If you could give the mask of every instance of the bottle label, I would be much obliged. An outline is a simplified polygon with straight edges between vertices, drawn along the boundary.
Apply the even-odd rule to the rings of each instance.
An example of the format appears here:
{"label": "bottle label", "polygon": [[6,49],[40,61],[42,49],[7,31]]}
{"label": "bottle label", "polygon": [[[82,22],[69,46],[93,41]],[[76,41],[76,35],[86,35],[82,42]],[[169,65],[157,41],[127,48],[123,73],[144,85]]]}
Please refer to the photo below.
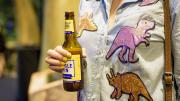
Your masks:
{"label": "bottle label", "polygon": [[63,73],[63,77],[65,81],[80,81],[81,79],[81,66],[80,59],[80,55],[72,55],[71,59],[69,59],[65,65],[64,72]]}
{"label": "bottle label", "polygon": [[65,20],[65,31],[68,32],[74,32],[74,24],[73,20]]}

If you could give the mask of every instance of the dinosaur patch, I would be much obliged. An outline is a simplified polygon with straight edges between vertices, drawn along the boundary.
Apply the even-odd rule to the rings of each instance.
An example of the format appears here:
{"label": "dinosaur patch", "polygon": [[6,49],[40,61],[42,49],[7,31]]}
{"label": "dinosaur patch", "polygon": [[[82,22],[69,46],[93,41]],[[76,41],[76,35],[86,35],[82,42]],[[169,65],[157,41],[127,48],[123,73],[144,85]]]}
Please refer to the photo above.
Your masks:
{"label": "dinosaur patch", "polygon": [[114,99],[119,100],[123,93],[124,94],[129,94],[129,100],[127,101],[137,101],[139,100],[139,96],[143,96],[145,98],[149,101],[153,101],[153,100],[144,84],[138,75],[131,72],[123,73],[124,74],[117,73],[115,76],[113,69],[110,70],[110,75],[108,74],[106,74],[108,80],[110,85],[114,87],[114,90],[111,95],[111,98]]}
{"label": "dinosaur patch", "polygon": [[154,4],[158,2],[160,0],[142,0],[142,2],[138,5],[140,6],[144,6]]}
{"label": "dinosaur patch", "polygon": [[[155,27],[155,21],[145,20],[147,19],[141,19],[138,23],[136,27],[125,26],[120,29],[115,38],[106,56],[107,61],[114,53],[117,49],[121,48],[121,49],[118,56],[120,61],[123,63],[128,63],[128,62],[132,63],[136,63],[139,59],[140,58],[135,59],[134,56],[135,51],[137,46],[142,43],[145,43],[146,47],[149,46],[150,42],[149,42],[148,38],[150,38],[150,33],[149,35],[148,31],[154,29]],[[128,59],[125,59],[125,55],[129,56],[128,57]]]}
{"label": "dinosaur patch", "polygon": [[95,23],[93,21],[93,14],[91,13],[85,13],[85,15],[84,15],[81,17],[80,17],[78,29],[78,33],[77,37],[80,37],[81,36],[83,31],[85,30],[90,31],[97,31],[97,27]]}
{"label": "dinosaur patch", "polygon": [[139,5],[140,7],[145,6],[151,5],[156,3],[160,0],[131,0],[129,1],[128,1],[121,5],[120,8],[121,9],[125,8],[132,4],[139,3],[141,3]]}

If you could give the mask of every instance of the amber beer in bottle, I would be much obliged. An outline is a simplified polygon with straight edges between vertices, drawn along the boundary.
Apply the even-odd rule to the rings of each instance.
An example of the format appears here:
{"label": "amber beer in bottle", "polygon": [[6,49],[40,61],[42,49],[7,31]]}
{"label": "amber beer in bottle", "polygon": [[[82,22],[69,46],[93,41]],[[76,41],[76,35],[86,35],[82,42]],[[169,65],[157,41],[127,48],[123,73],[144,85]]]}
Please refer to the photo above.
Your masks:
{"label": "amber beer in bottle", "polygon": [[72,57],[71,58],[67,60],[63,73],[63,85],[65,90],[68,91],[78,91],[83,88],[83,74],[81,66],[82,49],[76,38],[76,34],[77,34],[75,27],[74,12],[65,12],[65,41],[63,45],[63,48],[69,51],[72,55]]}

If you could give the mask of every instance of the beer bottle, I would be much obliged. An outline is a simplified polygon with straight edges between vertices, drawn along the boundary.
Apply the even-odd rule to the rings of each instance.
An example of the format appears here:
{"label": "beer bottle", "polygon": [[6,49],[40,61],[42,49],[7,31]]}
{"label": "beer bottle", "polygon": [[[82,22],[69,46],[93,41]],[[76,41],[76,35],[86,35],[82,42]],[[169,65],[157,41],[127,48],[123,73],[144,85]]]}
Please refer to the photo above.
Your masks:
{"label": "beer bottle", "polygon": [[65,12],[65,41],[63,45],[63,48],[69,51],[72,55],[72,57],[71,58],[67,60],[63,73],[63,85],[65,90],[68,91],[78,91],[83,88],[83,72],[81,66],[82,49],[76,38],[76,34],[77,34],[75,27],[74,12]]}

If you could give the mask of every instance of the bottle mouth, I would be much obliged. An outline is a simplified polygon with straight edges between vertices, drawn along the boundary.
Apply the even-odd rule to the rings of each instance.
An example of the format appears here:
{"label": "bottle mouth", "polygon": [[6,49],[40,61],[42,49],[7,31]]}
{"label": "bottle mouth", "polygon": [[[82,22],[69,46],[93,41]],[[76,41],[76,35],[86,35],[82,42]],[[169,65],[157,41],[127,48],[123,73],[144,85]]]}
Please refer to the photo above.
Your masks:
{"label": "bottle mouth", "polygon": [[70,17],[74,17],[74,12],[72,11],[70,12],[65,12],[65,17],[68,18]]}

